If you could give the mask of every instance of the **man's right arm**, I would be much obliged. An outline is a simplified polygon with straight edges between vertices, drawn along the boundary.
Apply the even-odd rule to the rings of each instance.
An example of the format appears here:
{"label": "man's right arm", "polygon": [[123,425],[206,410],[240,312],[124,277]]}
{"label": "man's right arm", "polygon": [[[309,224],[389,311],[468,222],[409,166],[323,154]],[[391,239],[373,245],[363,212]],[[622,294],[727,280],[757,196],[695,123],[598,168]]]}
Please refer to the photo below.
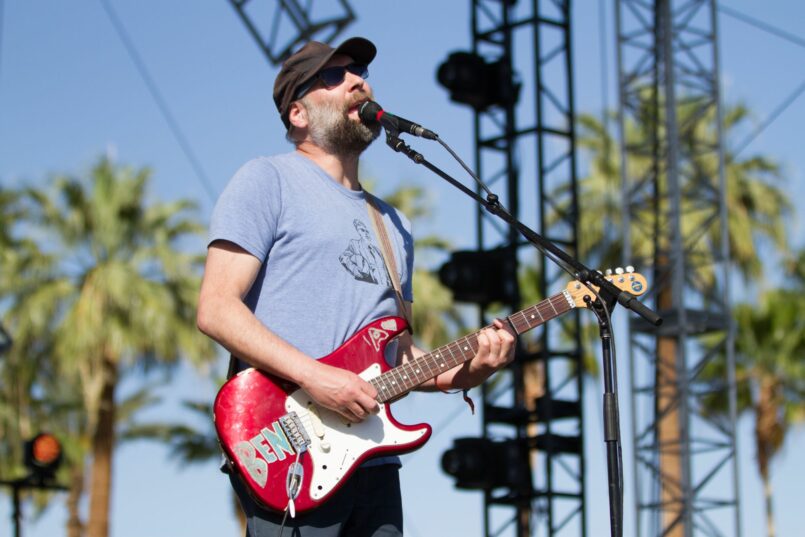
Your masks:
{"label": "man's right arm", "polygon": [[225,241],[215,241],[209,248],[200,293],[197,316],[198,328],[233,354],[255,367],[291,381],[303,388],[321,405],[338,412],[350,421],[356,422],[379,410],[376,390],[367,382],[354,373],[327,365],[310,358],[264,326],[243,302],[261,267],[261,261],[235,244]]}

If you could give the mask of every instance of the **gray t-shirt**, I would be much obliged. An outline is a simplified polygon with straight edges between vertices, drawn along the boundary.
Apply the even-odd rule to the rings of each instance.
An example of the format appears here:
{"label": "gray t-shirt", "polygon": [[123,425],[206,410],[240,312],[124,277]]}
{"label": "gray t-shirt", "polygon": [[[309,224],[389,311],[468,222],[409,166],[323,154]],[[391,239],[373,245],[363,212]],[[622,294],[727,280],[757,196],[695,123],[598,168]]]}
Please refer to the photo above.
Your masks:
{"label": "gray t-shirt", "polygon": [[[388,315],[399,315],[398,308],[368,211],[365,192],[349,190],[338,184],[314,162],[296,152],[272,157],[260,157],[247,162],[233,177],[218,200],[212,215],[209,242],[224,240],[237,244],[264,263],[245,301],[247,305],[264,325],[303,352],[315,358],[326,356],[369,322]],[[379,205],[395,257],[404,298],[412,302],[413,241],[409,221],[398,211],[380,200]]]}

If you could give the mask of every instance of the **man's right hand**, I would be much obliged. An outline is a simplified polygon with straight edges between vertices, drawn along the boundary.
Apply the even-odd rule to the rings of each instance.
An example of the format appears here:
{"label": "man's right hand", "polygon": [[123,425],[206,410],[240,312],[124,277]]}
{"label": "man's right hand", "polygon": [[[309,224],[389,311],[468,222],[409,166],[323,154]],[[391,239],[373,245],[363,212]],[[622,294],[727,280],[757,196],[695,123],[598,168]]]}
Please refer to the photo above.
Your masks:
{"label": "man's right hand", "polygon": [[377,399],[377,390],[369,383],[353,372],[327,365],[315,360],[311,372],[300,385],[317,403],[338,413],[350,422],[357,423],[378,412],[380,408]]}

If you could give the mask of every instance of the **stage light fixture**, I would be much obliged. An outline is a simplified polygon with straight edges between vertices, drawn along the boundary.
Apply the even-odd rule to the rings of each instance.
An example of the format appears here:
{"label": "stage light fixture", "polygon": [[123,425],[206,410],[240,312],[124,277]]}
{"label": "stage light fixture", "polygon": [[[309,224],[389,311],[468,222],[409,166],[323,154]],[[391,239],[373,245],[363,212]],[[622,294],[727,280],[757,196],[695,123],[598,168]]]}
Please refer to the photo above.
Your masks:
{"label": "stage light fixture", "polygon": [[473,303],[484,305],[499,301],[509,303],[515,299],[515,266],[516,260],[508,248],[498,248],[497,249],[476,251],[459,251],[452,253],[450,259],[440,267],[438,272],[441,283],[451,290],[456,301]]}
{"label": "stage light fixture", "polygon": [[24,462],[30,471],[33,478],[40,482],[52,480],[62,461],[62,446],[56,437],[47,433],[41,433],[25,443],[24,458]]}
{"label": "stage light fixture", "polygon": [[457,51],[449,54],[448,59],[437,68],[437,81],[450,92],[450,99],[455,102],[469,105],[477,111],[483,111],[492,106],[506,106],[517,102],[522,84],[518,80],[509,63],[502,58],[492,62],[488,62],[482,57],[472,52]]}
{"label": "stage light fixture", "polygon": [[496,440],[485,438],[466,437],[454,439],[454,446],[443,454],[441,461],[443,471],[456,479],[456,487],[462,489],[489,490],[504,487],[521,494],[525,494],[531,491],[532,485],[531,472],[528,462],[528,452],[524,441],[516,439]]}

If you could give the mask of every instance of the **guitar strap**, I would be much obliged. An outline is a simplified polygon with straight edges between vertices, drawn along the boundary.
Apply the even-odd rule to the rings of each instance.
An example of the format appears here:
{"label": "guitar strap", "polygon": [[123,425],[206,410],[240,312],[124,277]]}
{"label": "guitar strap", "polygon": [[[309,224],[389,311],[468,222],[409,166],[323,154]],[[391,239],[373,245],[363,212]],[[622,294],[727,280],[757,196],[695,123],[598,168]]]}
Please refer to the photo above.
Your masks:
{"label": "guitar strap", "polygon": [[[371,216],[375,232],[381,242],[383,255],[387,271],[394,286],[395,293],[401,314],[408,324],[408,331],[413,335],[413,326],[411,320],[407,314],[402,295],[399,277],[390,243],[382,217],[376,203],[374,196],[367,192],[367,204],[368,210]],[[468,395],[468,390],[457,390],[453,392],[447,392],[438,386],[438,374],[435,380],[437,389],[445,393],[462,393],[464,400],[468,405],[474,415],[475,410],[474,402]]]}
{"label": "guitar strap", "polygon": [[413,333],[413,329],[412,320],[409,318],[402,293],[399,275],[387,231],[375,198],[373,195],[366,191],[367,209],[370,215],[376,236],[380,244],[386,270],[394,289],[399,311],[401,315],[406,321],[409,333]]}

